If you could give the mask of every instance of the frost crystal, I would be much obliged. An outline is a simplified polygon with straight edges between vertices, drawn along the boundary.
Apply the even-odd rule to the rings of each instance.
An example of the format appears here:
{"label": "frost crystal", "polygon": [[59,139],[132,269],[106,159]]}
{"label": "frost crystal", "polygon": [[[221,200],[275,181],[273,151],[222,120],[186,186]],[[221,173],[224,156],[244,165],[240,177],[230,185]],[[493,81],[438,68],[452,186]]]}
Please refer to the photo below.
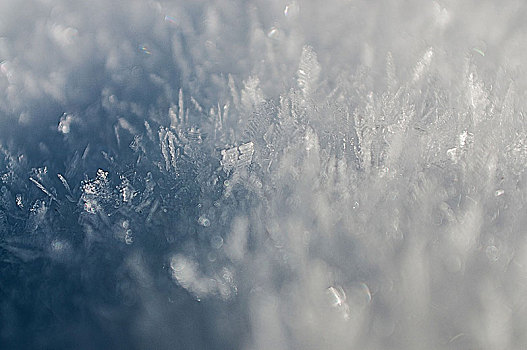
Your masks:
{"label": "frost crystal", "polygon": [[317,84],[321,68],[317,60],[317,56],[313,49],[309,46],[305,46],[302,51],[297,73],[297,79],[298,85],[306,98],[313,92]]}
{"label": "frost crystal", "polygon": [[225,172],[228,173],[235,169],[250,165],[254,152],[254,146],[253,142],[249,142],[236,147],[226,149],[221,151],[222,158],[221,160],[221,164]]}
{"label": "frost crystal", "polygon": [[63,349],[78,344],[87,349],[332,349],[526,349],[527,339],[527,239],[525,232],[527,193],[526,62],[526,1],[398,1],[191,1],[131,0],[120,1],[37,1],[0,0],[0,349]]}

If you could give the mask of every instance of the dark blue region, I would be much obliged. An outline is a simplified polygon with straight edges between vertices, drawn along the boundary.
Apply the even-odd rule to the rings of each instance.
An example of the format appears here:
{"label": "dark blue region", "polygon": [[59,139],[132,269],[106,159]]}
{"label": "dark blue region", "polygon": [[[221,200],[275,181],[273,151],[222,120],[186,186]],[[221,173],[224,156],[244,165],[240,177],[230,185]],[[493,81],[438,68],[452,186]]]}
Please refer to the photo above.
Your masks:
{"label": "dark blue region", "polygon": [[[116,144],[109,132],[81,135],[76,139],[47,138],[45,147],[20,143],[19,151],[0,157],[1,173],[6,175],[0,182],[2,193],[0,204],[0,349],[234,349],[243,347],[248,327],[243,305],[234,301],[198,300],[174,281],[170,273],[169,259],[172,254],[192,245],[197,257],[209,249],[210,234],[197,224],[201,204],[210,206],[221,198],[223,181],[227,175],[219,170],[219,161],[215,149],[206,142],[198,144],[190,157],[181,147],[181,157],[177,159],[177,171],[158,165],[164,164],[158,144],[145,136],[140,150],[133,150],[128,146],[133,140],[133,135],[124,136],[121,145]],[[82,184],[94,180],[99,167],[108,172],[107,183],[96,198],[101,208],[95,213],[87,213],[84,207]],[[127,245],[115,237],[117,228],[126,219],[134,232],[133,245]],[[131,201],[123,202],[118,188],[125,177],[137,193]],[[92,148],[85,158],[81,150],[72,147],[83,138]],[[224,226],[216,225],[216,230],[222,235],[230,221],[224,217]],[[56,174],[63,174],[69,183],[70,189],[64,187]],[[49,194],[30,181],[30,177],[39,181]],[[46,172],[38,174],[34,169],[46,166]],[[22,200],[23,206],[16,205],[17,195]],[[24,154],[25,158],[17,158],[12,154]]]}

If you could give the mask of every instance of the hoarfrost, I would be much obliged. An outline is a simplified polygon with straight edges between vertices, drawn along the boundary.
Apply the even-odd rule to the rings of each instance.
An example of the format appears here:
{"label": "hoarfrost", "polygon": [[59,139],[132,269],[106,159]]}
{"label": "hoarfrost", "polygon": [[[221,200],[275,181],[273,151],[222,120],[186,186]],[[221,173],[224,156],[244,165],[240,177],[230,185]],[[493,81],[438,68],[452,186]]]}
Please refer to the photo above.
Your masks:
{"label": "hoarfrost", "polygon": [[84,348],[192,349],[522,349],[527,343],[525,303],[527,263],[527,240],[524,235],[527,149],[525,82],[525,6],[521,1],[506,0],[497,5],[491,1],[364,1],[289,2],[165,1],[89,2],[3,0],[0,11],[0,348],[71,348],[71,344],[83,344]]}
{"label": "hoarfrost", "polygon": [[240,146],[227,149],[221,151],[222,158],[221,160],[221,164],[223,168],[226,173],[230,173],[234,169],[241,168],[250,165],[254,152],[254,146],[253,142],[247,142],[249,143],[241,144]]}
{"label": "hoarfrost", "polygon": [[305,98],[308,98],[314,90],[317,84],[321,68],[317,60],[317,56],[312,47],[308,46],[305,46],[302,51],[299,65],[297,73],[297,79],[298,85],[302,91]]}

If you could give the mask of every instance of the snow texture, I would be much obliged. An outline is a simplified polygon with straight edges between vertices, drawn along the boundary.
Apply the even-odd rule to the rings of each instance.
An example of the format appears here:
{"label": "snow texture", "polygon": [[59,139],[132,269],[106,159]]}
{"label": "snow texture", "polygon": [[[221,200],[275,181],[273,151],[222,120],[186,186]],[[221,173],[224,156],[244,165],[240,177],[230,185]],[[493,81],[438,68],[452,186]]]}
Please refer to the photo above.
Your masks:
{"label": "snow texture", "polygon": [[1,0],[0,5],[0,349],[332,349],[527,349],[527,139],[526,120],[527,4],[519,0],[378,0],[323,1],[241,0],[148,1],[144,0]]}

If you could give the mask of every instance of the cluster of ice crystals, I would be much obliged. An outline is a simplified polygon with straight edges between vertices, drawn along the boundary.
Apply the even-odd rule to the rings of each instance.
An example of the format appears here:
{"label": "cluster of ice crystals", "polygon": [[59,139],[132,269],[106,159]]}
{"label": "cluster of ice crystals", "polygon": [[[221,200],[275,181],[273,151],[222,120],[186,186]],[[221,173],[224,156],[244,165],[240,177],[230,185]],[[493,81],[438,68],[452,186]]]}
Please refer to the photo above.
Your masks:
{"label": "cluster of ice crystals", "polygon": [[[287,2],[171,1],[133,1],[125,8],[97,0],[87,5],[41,0],[35,9],[51,17],[43,20],[20,14],[22,25],[4,15],[29,4],[6,0],[0,11],[0,81],[0,157],[0,347],[13,348],[60,348],[90,340],[86,347],[234,349],[522,349],[527,342],[525,303],[527,263],[527,240],[524,236],[526,197],[527,134],[525,130],[525,83],[517,77],[524,63],[522,2],[506,0],[500,9],[518,30],[488,20],[492,2],[384,1],[381,6],[370,1]],[[415,6],[419,14],[405,12]],[[79,5],[84,11],[67,11]]]}
{"label": "cluster of ice crystals", "polygon": [[221,160],[221,164],[224,170],[224,171],[228,173],[234,169],[239,168],[250,165],[254,152],[254,146],[253,142],[249,142],[239,146],[223,150],[221,152],[222,159]]}

